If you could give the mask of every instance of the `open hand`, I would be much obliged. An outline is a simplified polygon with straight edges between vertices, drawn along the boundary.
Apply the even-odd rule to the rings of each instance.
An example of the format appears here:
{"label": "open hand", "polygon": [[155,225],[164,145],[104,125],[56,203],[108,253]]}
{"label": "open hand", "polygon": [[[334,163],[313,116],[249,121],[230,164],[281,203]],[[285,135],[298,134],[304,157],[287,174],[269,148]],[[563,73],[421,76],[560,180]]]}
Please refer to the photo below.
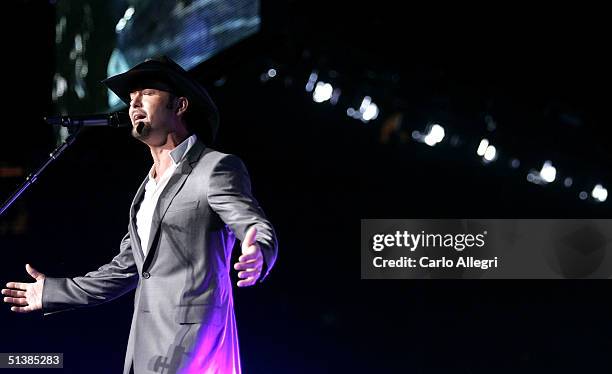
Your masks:
{"label": "open hand", "polygon": [[235,270],[239,270],[238,277],[242,279],[236,283],[240,287],[245,287],[254,285],[259,278],[263,267],[263,255],[260,246],[255,240],[257,231],[253,225],[247,232],[244,239],[241,244],[242,254],[239,258],[239,262],[234,265]]}
{"label": "open hand", "polygon": [[1,290],[2,295],[8,296],[3,298],[4,302],[12,304],[11,311],[22,313],[26,313],[42,309],[42,292],[45,279],[45,275],[37,271],[28,264],[26,264],[26,270],[31,277],[35,279],[35,283],[30,283],[10,282],[6,284],[7,288]]}

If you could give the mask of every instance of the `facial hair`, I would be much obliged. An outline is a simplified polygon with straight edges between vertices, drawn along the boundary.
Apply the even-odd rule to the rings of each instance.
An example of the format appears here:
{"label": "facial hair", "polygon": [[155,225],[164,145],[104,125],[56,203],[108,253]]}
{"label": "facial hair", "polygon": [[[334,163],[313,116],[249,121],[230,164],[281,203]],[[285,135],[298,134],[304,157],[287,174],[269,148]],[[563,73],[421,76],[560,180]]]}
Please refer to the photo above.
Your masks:
{"label": "facial hair", "polygon": [[139,121],[132,129],[132,136],[135,138],[139,140],[143,140],[147,138],[150,134],[151,130],[151,122]]}

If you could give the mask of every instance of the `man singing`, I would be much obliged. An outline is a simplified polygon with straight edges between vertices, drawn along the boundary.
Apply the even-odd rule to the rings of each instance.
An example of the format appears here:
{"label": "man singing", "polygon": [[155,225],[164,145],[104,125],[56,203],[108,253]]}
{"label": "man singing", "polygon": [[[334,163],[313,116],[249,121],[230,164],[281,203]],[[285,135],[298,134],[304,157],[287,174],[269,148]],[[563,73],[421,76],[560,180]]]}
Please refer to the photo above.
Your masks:
{"label": "man singing", "polygon": [[123,373],[240,373],[241,369],[230,274],[231,251],[237,237],[242,243],[242,254],[233,268],[238,271],[238,287],[251,286],[265,278],[274,264],[277,253],[277,240],[273,229],[251,192],[249,175],[239,157],[218,152],[207,146],[214,140],[219,124],[219,116],[215,105],[204,88],[190,77],[186,71],[166,56],[143,62],[123,73],[102,81],[128,105],[132,126],[132,135],[150,148],[154,164],[138,190],[130,208],[128,231],[121,243],[119,253],[107,264],[81,277],[69,278],[49,278],[26,264],[26,270],[36,281],[32,283],[9,282],[3,292],[5,302],[13,304],[11,311],[28,312],[40,310],[47,314],[82,306],[100,304],[120,296],[135,288],[135,305]]}

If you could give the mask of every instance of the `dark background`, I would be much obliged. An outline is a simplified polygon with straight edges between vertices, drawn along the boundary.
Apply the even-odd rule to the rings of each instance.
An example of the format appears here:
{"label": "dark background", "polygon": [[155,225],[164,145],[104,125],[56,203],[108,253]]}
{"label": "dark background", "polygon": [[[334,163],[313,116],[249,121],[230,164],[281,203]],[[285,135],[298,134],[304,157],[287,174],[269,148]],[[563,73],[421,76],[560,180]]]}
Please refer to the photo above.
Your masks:
{"label": "dark background", "polygon": [[[321,1],[262,2],[262,33],[195,69],[220,107],[223,123],[215,149],[239,155],[249,167],[255,194],[279,233],[279,261],[264,284],[234,291],[244,373],[342,373],[609,372],[612,305],[608,282],[600,280],[507,281],[383,281],[359,280],[359,230],[361,218],[609,218],[609,201],[578,200],[578,193],[610,182],[609,117],[610,58],[607,49],[605,11],[515,4],[497,7],[432,5],[395,5],[391,2],[333,4]],[[96,129],[85,132],[0,221],[1,245],[0,282],[29,279],[24,268],[26,261],[49,276],[79,276],[112,259],[127,226],[129,203],[150,165],[148,149],[129,137],[128,130]],[[54,147],[53,131],[40,119],[54,110],[49,96],[54,65],[54,6],[44,1],[23,0],[2,4],[5,14],[20,21],[3,27],[5,111],[0,162],[2,196],[8,196],[21,181],[27,173],[40,164]],[[134,300],[127,296],[102,306],[49,316],[13,314],[6,305],[0,311],[2,326],[0,352],[64,352],[65,373],[113,373],[121,371]],[[313,68],[323,76],[335,71],[329,81],[343,89],[338,105],[314,103],[304,87]],[[382,110],[378,120],[365,124],[346,116],[346,107],[357,105],[364,95],[370,95]],[[447,139],[433,148],[410,140],[412,130],[422,131],[431,120],[446,126]],[[525,181],[528,170],[540,168],[545,159],[557,165],[558,181],[541,187]],[[481,137],[488,137],[500,150],[499,160],[485,166],[474,153]],[[401,126],[386,143],[380,140],[386,119],[402,112]],[[279,74],[263,83],[260,76],[273,66]],[[485,115],[495,118],[497,130],[487,131]],[[507,166],[512,156],[522,160],[518,170]],[[575,183],[568,189],[558,179],[570,175]],[[463,142],[452,147],[449,136],[458,135]]]}

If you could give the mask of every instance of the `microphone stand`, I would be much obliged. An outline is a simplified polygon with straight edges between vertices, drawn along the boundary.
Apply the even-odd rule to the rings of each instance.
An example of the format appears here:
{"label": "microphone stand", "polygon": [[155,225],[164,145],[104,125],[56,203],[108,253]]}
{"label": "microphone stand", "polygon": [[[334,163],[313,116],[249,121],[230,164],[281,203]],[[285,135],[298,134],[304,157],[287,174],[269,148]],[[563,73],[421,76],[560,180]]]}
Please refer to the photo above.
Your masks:
{"label": "microphone stand", "polygon": [[40,174],[68,148],[75,140],[78,134],[81,130],[82,126],[68,128],[69,130],[70,136],[50,154],[48,159],[35,171],[28,176],[25,181],[2,206],[0,209],[0,218],[4,213],[30,186],[32,184],[37,180]]}

